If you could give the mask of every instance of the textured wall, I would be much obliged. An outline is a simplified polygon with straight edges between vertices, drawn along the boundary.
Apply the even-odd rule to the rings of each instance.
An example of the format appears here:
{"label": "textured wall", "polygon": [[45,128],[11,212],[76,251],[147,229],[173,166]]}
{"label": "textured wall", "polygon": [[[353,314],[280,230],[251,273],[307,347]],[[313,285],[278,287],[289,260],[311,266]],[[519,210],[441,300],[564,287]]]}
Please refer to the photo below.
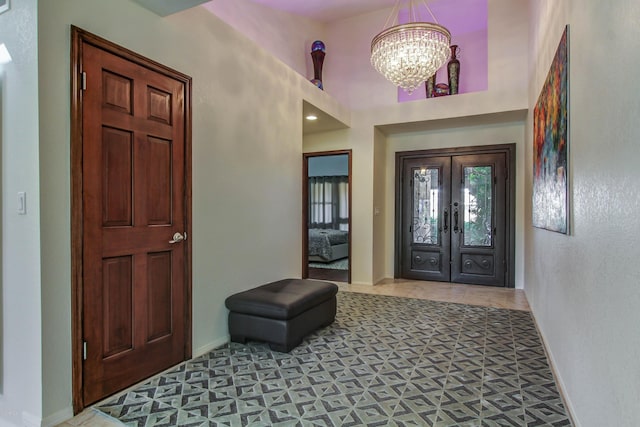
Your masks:
{"label": "textured wall", "polygon": [[[325,26],[310,19],[277,10],[246,0],[212,0],[203,6],[219,17],[225,22],[266,50],[307,79],[312,79],[314,76],[312,60],[310,55],[312,42],[319,39],[325,41]],[[328,66],[331,66],[332,59],[330,53],[334,46],[328,46],[329,55],[327,59]],[[327,91],[332,84],[327,82]]]}
{"label": "textured wall", "polygon": [[386,235],[385,224],[388,219],[394,217],[393,211],[385,209],[386,199],[388,193],[392,198],[395,193],[393,190],[389,193],[386,187],[385,182],[387,178],[386,171],[386,167],[388,159],[387,146],[387,139],[381,130],[375,128],[374,136],[373,183],[374,190],[372,203],[373,213],[373,227],[372,231],[373,237],[372,284],[375,284],[388,277],[393,277],[393,274],[387,275],[386,262],[387,249],[393,246],[393,242],[388,240]]}
{"label": "textured wall", "polygon": [[[16,425],[34,426],[41,414],[41,376],[40,251],[40,219],[38,154],[38,112],[37,15],[37,4],[35,0],[11,1],[11,9],[0,16],[0,43],[4,43],[13,59],[10,63],[0,66],[0,119],[2,210],[2,226],[0,234],[2,239],[2,278],[0,298],[0,353],[0,424],[9,423]],[[17,192],[27,192],[27,215],[18,215]]]}
{"label": "textured wall", "polygon": [[[640,415],[640,335],[637,328],[640,323],[640,273],[636,264],[640,256],[637,234],[640,229],[640,200],[638,159],[640,155],[640,129],[637,125],[640,103],[635,75],[640,66],[640,4],[635,0],[622,0],[612,3],[595,0],[579,1],[536,0],[531,2],[530,53],[529,114],[526,153],[527,179],[525,291],[548,347],[577,424],[583,426],[637,426]],[[532,125],[531,114],[566,23],[570,25],[569,35],[570,53],[570,127],[569,166],[572,232],[568,236],[531,227]]]}

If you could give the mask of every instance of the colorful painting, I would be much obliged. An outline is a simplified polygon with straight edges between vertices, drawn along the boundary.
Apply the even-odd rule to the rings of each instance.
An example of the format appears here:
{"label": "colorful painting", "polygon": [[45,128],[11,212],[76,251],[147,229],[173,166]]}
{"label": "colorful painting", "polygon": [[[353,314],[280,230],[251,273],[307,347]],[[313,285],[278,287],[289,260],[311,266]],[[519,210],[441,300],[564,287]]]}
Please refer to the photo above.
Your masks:
{"label": "colorful painting", "polygon": [[568,128],[568,98],[569,94],[568,81],[569,72],[568,49],[568,25],[564,31],[545,82],[534,109],[533,124],[534,129],[533,148],[533,205],[532,219],[535,227],[568,234]]}

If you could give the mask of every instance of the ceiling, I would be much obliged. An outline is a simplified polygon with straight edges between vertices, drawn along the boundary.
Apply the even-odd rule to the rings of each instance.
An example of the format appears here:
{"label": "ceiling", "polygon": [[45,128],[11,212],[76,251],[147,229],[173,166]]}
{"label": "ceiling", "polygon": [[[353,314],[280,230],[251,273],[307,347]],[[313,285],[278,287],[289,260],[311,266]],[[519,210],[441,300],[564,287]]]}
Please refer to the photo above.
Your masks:
{"label": "ceiling", "polygon": [[161,16],[167,16],[180,11],[191,8],[208,1],[209,0],[183,0],[179,1],[169,0],[133,0],[133,1]]}
{"label": "ceiling", "polygon": [[[441,14],[440,10],[449,0],[245,0],[290,13],[306,17],[313,20],[325,23],[347,18],[382,9],[390,9],[399,1],[401,6],[405,7],[412,4],[418,11],[424,3],[434,8],[434,13]],[[161,16],[165,16],[205,3],[211,0],[132,0]],[[453,12],[457,15],[461,9],[466,13],[473,15],[474,4],[483,3],[476,0],[457,0]]]}
{"label": "ceiling", "polygon": [[[244,0],[318,21],[326,23],[343,19],[382,9],[390,10],[400,1],[400,9],[407,9],[410,4],[419,17],[415,20],[434,21],[423,5],[428,5],[437,21],[446,26],[452,33],[477,31],[482,28],[486,28],[487,12],[487,2],[477,0]],[[387,24],[392,25],[399,22],[393,20]]]}
{"label": "ceiling", "polygon": [[[303,101],[303,112],[302,116],[303,124],[303,134],[309,134],[336,130],[348,128],[348,126],[307,101]],[[316,120],[310,120],[306,118],[311,115],[316,116]]]}
{"label": "ceiling", "polygon": [[[322,22],[329,22],[350,17],[377,10],[393,7],[397,0],[249,0],[272,8],[307,17],[314,20]],[[415,4],[418,5],[423,0],[416,0]],[[403,3],[408,3],[409,0],[403,0]]]}

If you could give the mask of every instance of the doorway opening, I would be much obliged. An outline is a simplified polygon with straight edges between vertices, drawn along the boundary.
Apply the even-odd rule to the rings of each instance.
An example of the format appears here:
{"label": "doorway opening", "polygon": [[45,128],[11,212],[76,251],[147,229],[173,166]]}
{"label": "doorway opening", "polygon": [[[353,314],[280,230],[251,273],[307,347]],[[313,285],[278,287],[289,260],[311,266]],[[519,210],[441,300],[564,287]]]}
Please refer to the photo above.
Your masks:
{"label": "doorway opening", "polygon": [[515,184],[512,171],[515,167],[515,144],[406,152],[396,153],[396,223],[395,278],[452,282],[507,287],[514,287],[515,208]]}
{"label": "doorway opening", "polygon": [[302,277],[306,278],[351,283],[351,150],[338,151],[307,153],[303,154],[303,242]]}

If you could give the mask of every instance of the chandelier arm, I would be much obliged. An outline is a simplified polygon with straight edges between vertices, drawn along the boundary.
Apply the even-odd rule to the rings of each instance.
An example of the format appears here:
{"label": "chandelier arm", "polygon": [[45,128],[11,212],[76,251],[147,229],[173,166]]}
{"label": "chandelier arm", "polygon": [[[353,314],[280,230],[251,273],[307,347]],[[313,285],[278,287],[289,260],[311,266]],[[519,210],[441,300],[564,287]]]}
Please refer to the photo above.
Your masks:
{"label": "chandelier arm", "polygon": [[433,13],[426,0],[422,0],[422,1],[432,18],[434,23],[439,24],[438,20],[437,19]]}
{"label": "chandelier arm", "polygon": [[382,30],[384,30],[389,27],[389,22],[392,16],[393,17],[394,17],[393,21],[391,21],[391,26],[395,25],[398,18],[398,15],[400,3],[401,0],[396,0],[396,2],[393,8],[384,25]]}
{"label": "chandelier arm", "polygon": [[410,0],[409,5],[409,22],[417,22],[416,12],[414,8],[414,1],[412,0]]}

